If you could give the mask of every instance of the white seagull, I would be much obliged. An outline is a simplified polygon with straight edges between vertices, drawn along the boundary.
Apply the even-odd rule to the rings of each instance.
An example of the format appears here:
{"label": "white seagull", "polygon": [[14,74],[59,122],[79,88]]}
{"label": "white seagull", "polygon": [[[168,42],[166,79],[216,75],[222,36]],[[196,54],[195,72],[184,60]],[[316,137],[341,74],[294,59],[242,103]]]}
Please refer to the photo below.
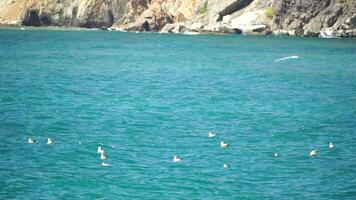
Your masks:
{"label": "white seagull", "polygon": [[50,138],[47,139],[47,144],[50,145],[54,144],[54,140],[53,140]]}
{"label": "white seagull", "polygon": [[98,146],[97,149],[97,153],[100,154],[104,154],[105,153],[104,149],[100,146]]}
{"label": "white seagull", "polygon": [[106,158],[105,154],[101,154],[100,157],[101,160],[105,160],[107,157]]}
{"label": "white seagull", "polygon": [[31,139],[33,138],[28,138],[28,144],[33,144],[37,141],[33,139]]}
{"label": "white seagull", "polygon": [[222,142],[220,144],[221,148],[225,148],[229,147],[229,144],[228,143],[224,143],[224,141],[220,141]]}
{"label": "white seagull", "polygon": [[334,148],[334,145],[331,141],[329,144],[329,148],[331,149]]}
{"label": "white seagull", "polygon": [[274,157],[278,157],[279,155],[276,151],[273,155]]}
{"label": "white seagull", "polygon": [[181,162],[182,160],[183,159],[179,158],[175,155],[174,154],[173,161],[174,162]]}
{"label": "white seagull", "polygon": [[231,166],[225,163],[223,165],[224,168],[229,168]]}
{"label": "white seagull", "polygon": [[104,162],[103,163],[102,161],[101,166],[105,167],[109,166],[109,164]]}
{"label": "white seagull", "polygon": [[313,150],[308,154],[312,157],[315,157],[317,154],[317,150]]}
{"label": "white seagull", "polygon": [[216,135],[217,134],[213,132],[209,132],[208,135],[209,138],[215,137]]}

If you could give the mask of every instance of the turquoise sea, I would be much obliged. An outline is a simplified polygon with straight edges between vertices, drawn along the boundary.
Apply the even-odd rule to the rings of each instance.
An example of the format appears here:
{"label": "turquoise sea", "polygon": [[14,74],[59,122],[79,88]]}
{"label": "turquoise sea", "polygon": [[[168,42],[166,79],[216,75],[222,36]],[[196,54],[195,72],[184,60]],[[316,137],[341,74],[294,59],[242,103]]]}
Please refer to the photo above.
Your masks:
{"label": "turquoise sea", "polygon": [[[14,29],[0,29],[0,199],[220,199],[309,199],[356,199],[356,39],[323,39],[268,36],[212,35],[180,35],[86,31],[33,29],[24,30]],[[96,151],[98,146],[103,146],[107,154],[108,167],[103,167]],[[174,154],[183,159],[182,163],[172,163]],[[230,144],[230,148],[220,149],[220,140]],[[313,149],[318,149],[318,155],[313,158],[308,154]],[[55,140],[55,145],[46,145],[48,136]],[[36,140],[36,144],[26,144],[29,136]],[[218,132],[215,138],[208,137],[208,131]],[[329,149],[329,142],[334,142],[335,148]],[[230,164],[230,168],[223,168],[224,163]],[[277,158],[271,156],[276,152],[280,153]],[[295,56],[289,59],[276,60],[290,56]]]}

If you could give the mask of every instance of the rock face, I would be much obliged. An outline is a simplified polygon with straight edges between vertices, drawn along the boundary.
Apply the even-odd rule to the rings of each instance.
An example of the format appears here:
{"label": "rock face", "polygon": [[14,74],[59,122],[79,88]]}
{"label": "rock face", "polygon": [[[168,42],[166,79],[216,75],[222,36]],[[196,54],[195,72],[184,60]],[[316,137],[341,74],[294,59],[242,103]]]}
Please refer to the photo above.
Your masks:
{"label": "rock face", "polygon": [[276,1],[273,5],[275,12],[275,16],[273,21],[272,28],[276,30],[285,30],[290,32],[294,32],[295,35],[302,36],[322,36],[329,32],[335,32],[335,36],[348,37],[355,37],[355,29],[356,25],[355,21],[356,15],[356,0],[325,0],[321,1],[313,0],[306,1],[298,0],[284,0],[282,1]]}
{"label": "rock face", "polygon": [[145,23],[145,27],[149,27],[149,30],[154,31],[159,31],[167,24],[178,23],[193,19],[195,17],[196,9],[201,1],[199,0],[138,0],[132,0],[127,3],[126,10],[124,16],[115,23],[114,26],[125,29],[139,31],[148,31],[141,26]]}
{"label": "rock face", "polygon": [[14,25],[37,26],[75,26],[92,28],[97,27],[110,27],[115,21],[115,19],[122,17],[122,13],[125,11],[122,7],[126,5],[127,1],[123,0],[118,1],[106,0],[2,0],[0,3],[0,23],[5,24]]}
{"label": "rock face", "polygon": [[337,37],[356,37],[356,0],[351,0],[0,0],[0,24],[11,25],[40,26],[74,26],[78,27],[122,29],[130,31],[158,31],[175,33],[184,32],[206,32],[252,34],[284,34],[302,36]]}

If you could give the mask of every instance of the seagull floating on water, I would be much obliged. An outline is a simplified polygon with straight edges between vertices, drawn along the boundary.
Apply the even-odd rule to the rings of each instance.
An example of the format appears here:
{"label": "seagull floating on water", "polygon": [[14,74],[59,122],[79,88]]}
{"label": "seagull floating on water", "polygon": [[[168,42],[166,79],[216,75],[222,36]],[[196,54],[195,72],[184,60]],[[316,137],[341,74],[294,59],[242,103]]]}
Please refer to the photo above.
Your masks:
{"label": "seagull floating on water", "polygon": [[104,149],[100,146],[98,146],[97,151],[98,154],[104,154],[105,153]]}
{"label": "seagull floating on water", "polygon": [[217,134],[213,132],[209,132],[208,135],[209,138],[215,137],[216,135]]}
{"label": "seagull floating on water", "polygon": [[100,157],[101,160],[105,160],[107,157],[106,158],[105,154],[101,154]]}
{"label": "seagull floating on water", "polygon": [[31,139],[33,138],[28,138],[28,144],[33,144],[37,141],[33,139]]}
{"label": "seagull floating on water", "polygon": [[174,154],[173,161],[174,162],[181,162],[182,160],[183,159],[179,158],[175,155]]}
{"label": "seagull floating on water", "polygon": [[329,144],[329,148],[331,149],[334,148],[334,145],[331,141]]}
{"label": "seagull floating on water", "polygon": [[53,140],[50,138],[47,139],[47,144],[50,145],[54,144],[54,140]]}
{"label": "seagull floating on water", "polygon": [[317,154],[317,150],[312,150],[309,154],[310,156],[315,157]]}
{"label": "seagull floating on water", "polygon": [[279,155],[276,151],[273,155],[273,157],[278,157]]}
{"label": "seagull floating on water", "polygon": [[105,167],[109,166],[109,164],[104,162],[103,163],[102,161],[101,166]]}
{"label": "seagull floating on water", "polygon": [[229,144],[228,143],[224,143],[224,141],[220,141],[222,142],[220,144],[221,148],[225,148],[229,147]]}
{"label": "seagull floating on water", "polygon": [[231,166],[225,163],[223,165],[224,168],[229,168]]}

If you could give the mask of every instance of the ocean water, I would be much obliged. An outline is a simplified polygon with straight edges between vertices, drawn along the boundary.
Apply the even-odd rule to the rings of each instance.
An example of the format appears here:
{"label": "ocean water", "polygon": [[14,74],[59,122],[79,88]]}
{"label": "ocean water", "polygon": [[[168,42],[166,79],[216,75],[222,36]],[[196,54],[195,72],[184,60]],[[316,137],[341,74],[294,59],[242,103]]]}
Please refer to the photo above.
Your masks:
{"label": "ocean water", "polygon": [[[144,34],[94,31],[57,31],[41,29],[22,30],[16,29],[1,29],[0,37],[0,199],[254,199],[356,199],[356,39],[322,39],[267,36],[263,37],[231,35],[197,35]],[[111,166],[103,167],[96,151],[98,145],[103,146],[108,156],[106,162]],[[184,159],[181,163],[172,163],[173,154]],[[319,154],[313,159],[307,154],[315,148]],[[220,141],[229,142],[230,148],[220,148]],[[45,145],[48,137],[55,139],[55,145]],[[31,145],[26,143],[29,136],[38,141]],[[208,138],[208,131],[218,132],[216,137]],[[328,145],[331,140],[336,147],[329,150]],[[223,169],[223,163],[228,163],[231,168]],[[279,158],[272,157],[273,152],[279,152]]]}

